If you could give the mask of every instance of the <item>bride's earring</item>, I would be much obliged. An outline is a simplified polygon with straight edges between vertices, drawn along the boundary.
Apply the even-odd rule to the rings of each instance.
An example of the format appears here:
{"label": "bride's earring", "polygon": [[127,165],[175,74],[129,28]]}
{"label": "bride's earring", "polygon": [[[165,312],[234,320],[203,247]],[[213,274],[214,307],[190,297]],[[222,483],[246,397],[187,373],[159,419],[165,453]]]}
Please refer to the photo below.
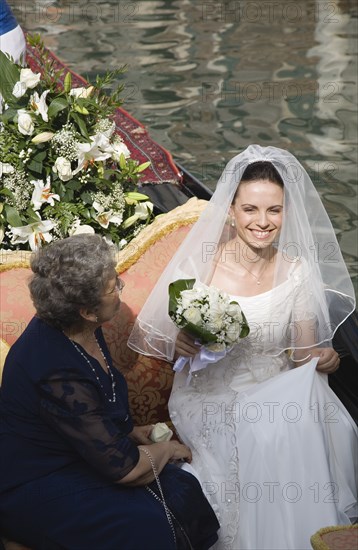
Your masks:
{"label": "bride's earring", "polygon": [[234,227],[235,227],[235,219],[232,215],[231,220],[231,226]]}

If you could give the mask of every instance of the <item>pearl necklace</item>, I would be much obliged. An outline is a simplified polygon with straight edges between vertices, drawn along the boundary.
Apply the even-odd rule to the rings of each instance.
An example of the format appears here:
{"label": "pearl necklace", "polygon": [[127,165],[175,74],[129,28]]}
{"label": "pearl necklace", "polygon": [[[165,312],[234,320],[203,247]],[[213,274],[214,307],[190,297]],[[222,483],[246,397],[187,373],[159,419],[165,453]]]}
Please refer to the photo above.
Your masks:
{"label": "pearl necklace", "polygon": [[112,394],[112,398],[108,397],[108,396],[99,378],[95,369],[92,364],[88,358],[81,350],[78,346],[72,339],[68,338],[78,352],[85,360],[90,367],[109,402],[112,403],[116,402],[116,398],[115,389],[116,383],[114,379],[113,373],[109,365],[102,349],[96,337],[96,342],[104,361],[107,368],[108,373],[111,379]]}

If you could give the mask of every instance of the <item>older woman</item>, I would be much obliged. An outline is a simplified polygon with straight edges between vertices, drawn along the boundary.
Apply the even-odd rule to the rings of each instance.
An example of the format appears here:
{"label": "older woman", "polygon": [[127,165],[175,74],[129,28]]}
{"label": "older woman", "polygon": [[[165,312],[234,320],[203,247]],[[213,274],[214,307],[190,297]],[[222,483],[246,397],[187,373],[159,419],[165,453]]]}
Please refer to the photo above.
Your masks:
{"label": "older woman", "polygon": [[37,313],[9,353],[4,369],[1,402],[0,528],[4,534],[34,548],[99,549],[141,549],[209,548],[217,539],[218,523],[195,477],[168,462],[183,460],[190,462],[192,453],[188,447],[175,441],[152,443],[149,438],[151,426],[134,427],[128,407],[127,388],[123,377],[113,366],[100,326],[118,313],[120,305],[119,294],[123,285],[116,273],[113,253],[103,239],[94,235],[78,235],[52,244],[36,253],[31,264],[34,275],[30,283],[30,291]]}

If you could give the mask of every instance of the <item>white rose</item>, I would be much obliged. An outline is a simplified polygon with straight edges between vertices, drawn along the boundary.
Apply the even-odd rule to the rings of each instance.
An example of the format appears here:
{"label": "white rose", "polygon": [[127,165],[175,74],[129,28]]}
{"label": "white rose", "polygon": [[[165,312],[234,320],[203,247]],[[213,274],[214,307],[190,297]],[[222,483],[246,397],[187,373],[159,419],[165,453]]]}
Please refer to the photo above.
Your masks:
{"label": "white rose", "polygon": [[228,305],[226,311],[228,315],[237,319],[241,320],[242,316],[241,313],[241,309],[239,305],[235,303],[232,303]]}
{"label": "white rose", "polygon": [[150,439],[154,442],[158,442],[169,441],[171,438],[173,434],[172,430],[164,423],[159,422],[154,425],[152,431],[150,435]]}
{"label": "white rose", "polygon": [[4,174],[10,174],[14,172],[15,170],[13,166],[11,164],[7,163],[0,162],[0,177]]}
{"label": "white rose", "polygon": [[30,135],[32,134],[34,130],[34,126],[31,115],[29,114],[24,110],[20,109],[19,111],[18,109],[18,129],[21,134],[26,135]]}
{"label": "white rose", "polygon": [[31,89],[35,88],[38,83],[39,83],[41,78],[41,74],[39,73],[34,73],[31,69],[27,68],[23,68],[20,72],[20,82],[25,83],[26,87]]}
{"label": "white rose", "polygon": [[12,93],[17,99],[23,96],[28,88],[35,88],[39,82],[41,77],[40,73],[33,73],[31,69],[21,69],[20,74],[20,80],[15,83]]}
{"label": "white rose", "polygon": [[227,341],[231,343],[235,343],[239,339],[239,335],[241,331],[241,327],[240,323],[232,323],[226,331]]}
{"label": "white rose", "polygon": [[94,228],[86,224],[82,225],[80,223],[76,223],[69,232],[71,236],[74,235],[82,234],[86,233],[93,234],[95,233]]}
{"label": "white rose", "polygon": [[71,167],[71,162],[67,159],[64,157],[58,157],[55,162],[55,164],[53,167],[53,171],[58,174],[59,178],[63,181],[65,182],[70,180],[73,176],[72,170]]}
{"label": "white rose", "polygon": [[222,316],[216,315],[211,317],[209,321],[205,324],[205,328],[210,332],[215,333],[219,332],[222,329],[223,325],[223,320]]}
{"label": "white rose", "polygon": [[189,322],[195,325],[199,324],[201,320],[201,315],[198,309],[192,307],[190,308],[189,308],[184,312],[183,317]]}

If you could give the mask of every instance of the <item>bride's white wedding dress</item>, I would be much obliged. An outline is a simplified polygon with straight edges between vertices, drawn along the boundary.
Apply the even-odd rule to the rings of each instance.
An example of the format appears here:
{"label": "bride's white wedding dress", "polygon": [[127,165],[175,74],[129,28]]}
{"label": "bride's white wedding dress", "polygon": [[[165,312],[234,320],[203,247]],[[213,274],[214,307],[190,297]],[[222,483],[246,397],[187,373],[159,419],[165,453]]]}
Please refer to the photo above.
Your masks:
{"label": "bride's white wedding dress", "polygon": [[[221,360],[194,374],[190,385],[186,385],[187,372],[176,373],[169,407],[171,418],[180,437],[193,451],[192,465],[210,502],[217,514],[221,525],[219,541],[214,549],[247,550],[310,550],[310,536],[323,526],[350,523],[349,517],[356,517],[357,449],[357,429],[351,417],[328,385],[327,377],[315,371],[317,358],[294,370],[285,352],[276,358],[262,355],[265,339],[273,337],[272,327],[283,330],[290,321],[290,301],[293,292],[292,279],[273,289],[257,296],[237,298],[251,326],[260,327],[261,333],[254,331]],[[273,311],[268,305],[273,298],[277,303],[274,320],[268,313]]]}

